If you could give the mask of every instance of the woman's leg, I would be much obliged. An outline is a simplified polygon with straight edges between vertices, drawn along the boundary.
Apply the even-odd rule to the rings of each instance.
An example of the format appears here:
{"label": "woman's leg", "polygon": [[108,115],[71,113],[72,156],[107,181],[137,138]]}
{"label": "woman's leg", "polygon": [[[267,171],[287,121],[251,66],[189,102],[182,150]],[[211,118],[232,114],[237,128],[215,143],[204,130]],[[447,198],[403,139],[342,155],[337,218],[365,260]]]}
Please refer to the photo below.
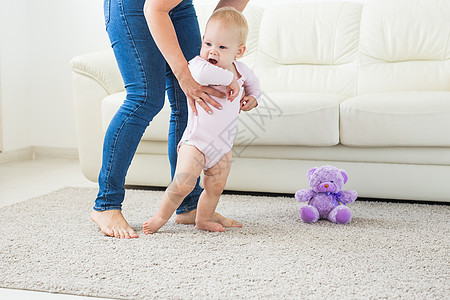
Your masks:
{"label": "woman's leg", "polygon": [[[177,164],[177,146],[182,136],[187,124],[188,113],[187,100],[185,95],[179,85],[177,80],[169,66],[166,64],[166,85],[168,97],[170,102],[171,112],[168,140],[168,149],[172,178],[173,178]],[[201,43],[201,37],[197,17],[191,0],[185,0],[171,11],[170,16],[177,34],[177,38],[186,60],[190,60],[200,53]],[[201,189],[199,185],[199,178],[192,192],[185,198],[180,206],[177,210],[177,214],[185,213],[196,209]]]}
{"label": "woman's leg", "polygon": [[[99,176],[99,192],[95,202],[93,219],[106,234],[121,237],[127,237],[135,234],[126,222],[121,214],[117,212],[121,207],[125,192],[124,187],[126,174],[139,142],[148,124],[161,109],[164,103],[166,63],[150,34],[143,12],[143,7],[145,0],[105,0],[105,17],[107,30],[116,59],[124,81],[127,94],[126,99],[113,118],[107,130],[104,141],[102,166]],[[115,210],[116,219],[109,218],[107,225],[104,218],[99,217],[101,212],[109,211]]]}

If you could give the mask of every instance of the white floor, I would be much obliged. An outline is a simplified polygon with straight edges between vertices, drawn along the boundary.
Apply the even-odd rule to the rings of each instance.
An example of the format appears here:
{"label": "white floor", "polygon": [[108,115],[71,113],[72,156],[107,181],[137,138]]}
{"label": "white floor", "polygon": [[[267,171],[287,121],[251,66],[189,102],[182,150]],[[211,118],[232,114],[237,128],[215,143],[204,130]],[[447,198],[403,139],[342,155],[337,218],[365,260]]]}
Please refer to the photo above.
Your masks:
{"label": "white floor", "polygon": [[[49,158],[40,158],[40,159],[0,164],[0,208],[12,204],[27,200],[33,197],[42,195],[67,186],[97,187],[97,184],[89,181],[82,174],[80,170],[78,161],[71,159]],[[78,299],[102,299],[100,298],[84,297],[68,295],[56,294],[21,290],[5,289],[0,288],[0,299],[4,300],[11,299],[36,299],[40,300],[55,299],[73,300]]]}

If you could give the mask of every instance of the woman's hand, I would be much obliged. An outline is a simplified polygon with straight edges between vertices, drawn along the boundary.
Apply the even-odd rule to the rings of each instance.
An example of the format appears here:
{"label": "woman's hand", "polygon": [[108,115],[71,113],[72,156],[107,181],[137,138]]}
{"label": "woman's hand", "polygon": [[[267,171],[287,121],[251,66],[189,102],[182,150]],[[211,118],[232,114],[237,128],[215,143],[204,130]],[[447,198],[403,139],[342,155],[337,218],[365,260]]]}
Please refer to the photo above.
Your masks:
{"label": "woman's hand", "polygon": [[221,105],[216,101],[212,99],[209,95],[215,96],[219,98],[225,98],[226,94],[218,91],[211,87],[199,85],[193,78],[188,68],[186,68],[186,71],[181,74],[179,74],[178,79],[181,88],[185,94],[188,102],[194,114],[196,115],[198,114],[196,104],[203,108],[207,112],[212,115],[212,111],[208,104],[209,104],[218,109],[222,109]]}

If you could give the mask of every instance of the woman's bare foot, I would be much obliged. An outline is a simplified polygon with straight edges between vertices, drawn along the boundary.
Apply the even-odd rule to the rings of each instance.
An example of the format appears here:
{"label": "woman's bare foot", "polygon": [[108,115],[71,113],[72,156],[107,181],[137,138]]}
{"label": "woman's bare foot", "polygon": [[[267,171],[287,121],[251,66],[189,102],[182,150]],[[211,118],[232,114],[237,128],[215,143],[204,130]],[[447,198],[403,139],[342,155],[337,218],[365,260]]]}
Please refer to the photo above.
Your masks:
{"label": "woman's bare foot", "polygon": [[224,226],[216,222],[212,221],[205,221],[203,222],[197,222],[195,228],[201,230],[209,231],[214,232],[224,232],[225,230]]}
{"label": "woman's bare foot", "polygon": [[158,230],[168,221],[157,215],[154,215],[146,221],[143,225],[143,232],[146,234],[152,234],[158,231]]}
{"label": "woman's bare foot", "polygon": [[92,210],[90,217],[99,227],[106,235],[117,238],[122,238],[126,239],[133,238],[138,238],[138,236],[125,219],[122,214],[120,210],[112,210],[100,211]]}
{"label": "woman's bare foot", "polygon": [[175,218],[175,222],[179,224],[184,224],[186,225],[195,224],[196,212],[198,210],[194,209],[185,213],[179,214],[177,214]]}
{"label": "woman's bare foot", "polygon": [[[242,227],[242,223],[239,222],[235,220],[225,217],[220,214],[216,212],[215,211],[212,221],[218,223],[224,227]],[[196,212],[198,211],[195,209],[188,212],[182,214],[178,214],[175,218],[175,222],[179,224],[195,224]]]}

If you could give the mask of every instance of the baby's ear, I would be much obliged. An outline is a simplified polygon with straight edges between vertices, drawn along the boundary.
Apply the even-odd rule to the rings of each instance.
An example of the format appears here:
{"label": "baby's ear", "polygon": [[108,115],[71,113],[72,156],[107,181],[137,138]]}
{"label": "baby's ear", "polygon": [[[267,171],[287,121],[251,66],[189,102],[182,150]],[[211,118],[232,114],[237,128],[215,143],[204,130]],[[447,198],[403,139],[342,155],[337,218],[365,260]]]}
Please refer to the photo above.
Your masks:
{"label": "baby's ear", "polygon": [[236,56],[236,58],[241,58],[244,54],[246,50],[246,46],[243,44],[239,46]]}

